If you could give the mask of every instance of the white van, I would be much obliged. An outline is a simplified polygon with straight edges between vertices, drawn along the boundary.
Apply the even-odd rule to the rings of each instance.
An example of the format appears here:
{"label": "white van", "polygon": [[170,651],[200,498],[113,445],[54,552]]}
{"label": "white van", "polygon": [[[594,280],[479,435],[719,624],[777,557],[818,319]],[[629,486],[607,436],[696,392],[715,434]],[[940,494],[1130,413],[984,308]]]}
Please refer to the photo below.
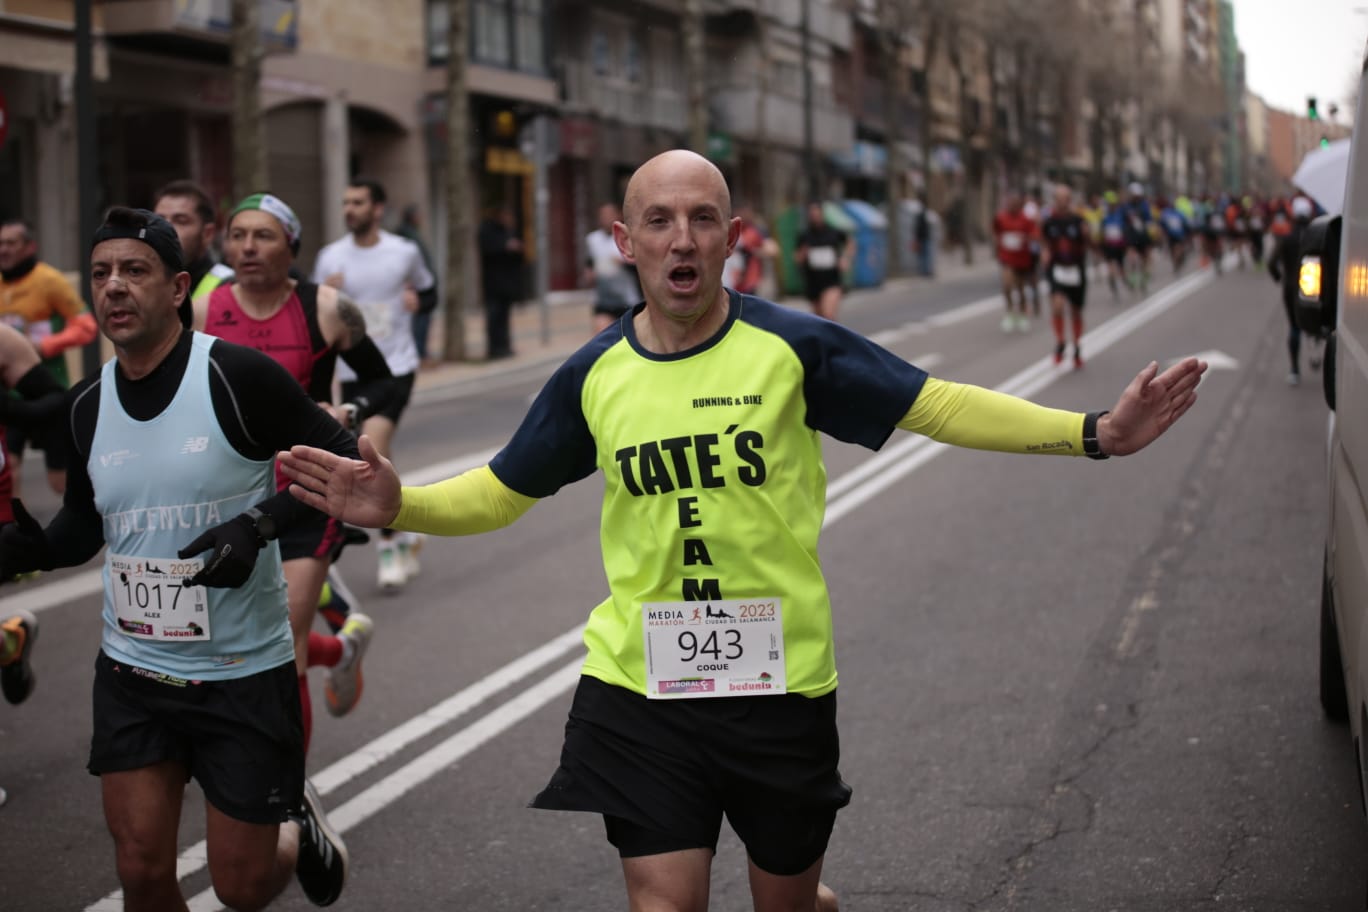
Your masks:
{"label": "white van", "polygon": [[1368,727],[1368,570],[1368,408],[1359,408],[1368,403],[1368,77],[1362,76],[1342,215],[1321,216],[1308,227],[1302,244],[1301,295],[1297,310],[1298,323],[1304,331],[1329,334],[1324,368],[1325,398],[1330,409],[1327,458],[1329,507],[1326,537],[1320,623],[1320,701],[1328,718],[1349,723],[1358,764],[1361,803],[1365,793],[1368,771],[1365,765],[1364,734]]}

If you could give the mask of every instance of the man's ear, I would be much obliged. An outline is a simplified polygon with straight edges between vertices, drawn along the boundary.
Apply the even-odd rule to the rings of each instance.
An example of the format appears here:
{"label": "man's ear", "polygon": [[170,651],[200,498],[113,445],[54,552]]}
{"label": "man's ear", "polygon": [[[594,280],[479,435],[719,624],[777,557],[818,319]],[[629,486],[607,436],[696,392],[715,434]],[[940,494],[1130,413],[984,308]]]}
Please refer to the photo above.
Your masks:
{"label": "man's ear", "polygon": [[190,290],[190,282],[191,278],[188,272],[182,271],[175,275],[174,279],[175,293],[174,301],[177,307],[188,298]]}
{"label": "man's ear", "polygon": [[625,223],[621,221],[615,221],[613,225],[613,237],[616,245],[624,260],[635,265],[631,238],[627,231]]}

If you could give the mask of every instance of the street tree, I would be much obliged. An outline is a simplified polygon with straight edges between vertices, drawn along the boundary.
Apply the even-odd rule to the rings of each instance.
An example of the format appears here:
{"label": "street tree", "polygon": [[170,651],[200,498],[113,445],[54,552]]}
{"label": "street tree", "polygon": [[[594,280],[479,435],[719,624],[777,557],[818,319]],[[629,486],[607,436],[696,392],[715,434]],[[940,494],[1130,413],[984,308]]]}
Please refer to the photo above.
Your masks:
{"label": "street tree", "polygon": [[473,288],[470,249],[473,242],[472,208],[474,203],[469,176],[469,138],[470,130],[467,85],[467,65],[469,38],[469,0],[448,0],[446,87],[446,155],[445,189],[447,229],[445,258],[444,319],[444,359],[450,361],[466,361],[465,318],[467,299]]}
{"label": "street tree", "polygon": [[259,17],[259,0],[232,0],[230,33],[233,95],[232,125],[233,175],[233,193],[236,200],[267,188],[267,160],[264,124],[260,100],[260,84],[263,53]]}
{"label": "street tree", "polygon": [[[914,0],[877,0],[875,21],[879,38],[881,70],[884,82],[883,111],[886,150],[888,247],[890,252],[888,260],[890,274],[898,274],[904,261],[900,254],[910,239],[904,238],[901,214],[903,199],[902,176],[906,169],[902,144],[906,136],[901,101],[911,94],[910,71],[906,64],[905,55],[909,38],[914,26]],[[927,165],[923,159],[923,172]]]}
{"label": "street tree", "polygon": [[701,155],[707,156],[709,127],[707,101],[707,71],[705,25],[703,0],[684,0],[682,14],[682,26],[684,42],[688,117],[688,142],[691,150]]}

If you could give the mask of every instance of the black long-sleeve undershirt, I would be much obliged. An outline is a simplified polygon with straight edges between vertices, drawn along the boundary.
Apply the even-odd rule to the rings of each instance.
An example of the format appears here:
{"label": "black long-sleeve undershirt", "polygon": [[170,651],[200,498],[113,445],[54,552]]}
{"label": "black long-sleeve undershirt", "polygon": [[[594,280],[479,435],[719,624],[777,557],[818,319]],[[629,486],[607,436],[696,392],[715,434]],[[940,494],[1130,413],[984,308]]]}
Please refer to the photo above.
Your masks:
{"label": "black long-sleeve undershirt", "polygon": [[36,364],[20,378],[13,388],[17,396],[0,395],[0,425],[20,427],[32,430],[42,429],[59,418],[63,411],[66,391],[53,375],[41,364]]}
{"label": "black long-sleeve undershirt", "polygon": [[[295,444],[305,444],[352,457],[359,456],[355,439],[324,411],[277,361],[254,350],[215,339],[210,352],[210,392],[215,415],[231,446],[245,458],[264,461]],[[104,544],[103,522],[94,502],[94,492],[87,466],[98,418],[100,373],[77,384],[68,394],[71,458],[62,508],[46,530],[58,566],[75,566],[93,558]],[[156,417],[170,404],[180,386],[190,358],[192,333],[185,331],[164,361],[145,377],[132,381],[115,369],[116,388],[120,404],[130,417],[143,422]],[[282,531],[315,512],[282,490],[256,506],[271,516]]]}

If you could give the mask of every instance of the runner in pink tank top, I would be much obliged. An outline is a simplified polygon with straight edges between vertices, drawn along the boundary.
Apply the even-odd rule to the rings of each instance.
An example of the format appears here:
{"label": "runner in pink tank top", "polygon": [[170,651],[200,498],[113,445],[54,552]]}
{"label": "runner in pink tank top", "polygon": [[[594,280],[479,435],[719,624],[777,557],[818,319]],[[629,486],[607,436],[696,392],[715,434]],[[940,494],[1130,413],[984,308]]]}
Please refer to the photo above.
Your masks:
{"label": "runner in pink tank top", "polygon": [[324,354],[313,350],[310,331],[297,289],[292,289],[284,303],[275,313],[262,320],[247,314],[238,303],[234,291],[235,285],[221,285],[209,295],[204,332],[233,343],[256,349],[268,355],[285,367],[303,387],[309,390],[315,362]]}
{"label": "runner in pink tank top", "polygon": [[[336,290],[292,279],[290,272],[298,251],[300,227],[296,216],[282,200],[269,194],[257,194],[242,201],[229,216],[224,247],[226,259],[235,268],[235,283],[219,287],[206,298],[194,301],[194,325],[210,335],[263,352],[286,368],[317,402],[347,427],[355,430],[370,413],[386,407],[398,388],[375,342],[367,335],[365,320],[356,304]],[[360,613],[352,613],[334,633],[326,635],[312,630],[328,565],[342,533],[339,525],[320,512],[316,522],[298,523],[279,538],[295,646],[306,750],[313,730],[307,668],[321,666],[328,670],[325,692],[327,711],[338,716],[351,712],[362,692],[361,658],[372,635],[373,621]],[[335,362],[340,355],[355,372],[360,383],[348,402],[332,405],[332,384]]]}

